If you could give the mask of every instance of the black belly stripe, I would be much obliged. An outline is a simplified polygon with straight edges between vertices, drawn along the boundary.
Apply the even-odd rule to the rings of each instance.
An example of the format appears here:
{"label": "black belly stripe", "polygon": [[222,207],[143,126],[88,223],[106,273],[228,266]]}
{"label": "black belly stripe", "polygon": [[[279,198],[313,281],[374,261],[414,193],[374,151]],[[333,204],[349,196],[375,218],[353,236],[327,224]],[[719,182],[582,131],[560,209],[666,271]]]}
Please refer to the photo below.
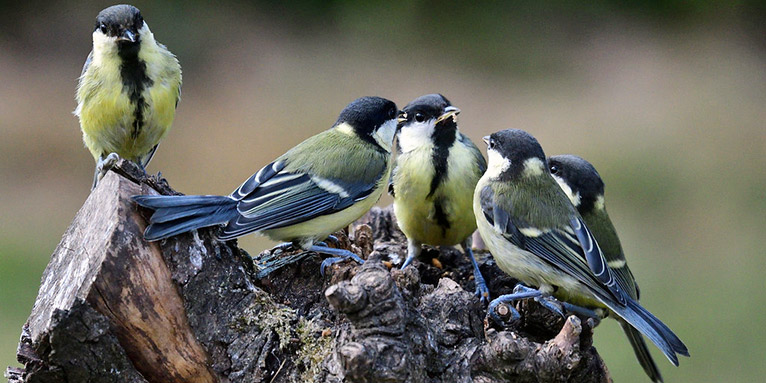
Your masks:
{"label": "black belly stripe", "polygon": [[437,223],[442,230],[442,236],[446,235],[446,232],[451,226],[448,218],[444,210],[441,199],[437,199],[434,203],[434,217]]}
{"label": "black belly stripe", "polygon": [[453,118],[450,118],[436,125],[432,137],[434,148],[432,152],[432,160],[434,168],[434,176],[431,182],[428,198],[432,197],[440,184],[447,177],[448,167],[448,162],[449,150],[455,142],[456,138],[457,126]]}
{"label": "black belly stripe", "polygon": [[123,84],[123,89],[129,96],[131,102],[134,106],[133,114],[134,118],[131,134],[132,139],[137,138],[144,124],[144,109],[146,105],[146,101],[143,96],[143,91],[147,88],[153,85],[153,81],[146,75],[146,64],[138,58],[139,43],[138,42],[133,46],[119,49],[118,52],[122,60],[120,71]]}

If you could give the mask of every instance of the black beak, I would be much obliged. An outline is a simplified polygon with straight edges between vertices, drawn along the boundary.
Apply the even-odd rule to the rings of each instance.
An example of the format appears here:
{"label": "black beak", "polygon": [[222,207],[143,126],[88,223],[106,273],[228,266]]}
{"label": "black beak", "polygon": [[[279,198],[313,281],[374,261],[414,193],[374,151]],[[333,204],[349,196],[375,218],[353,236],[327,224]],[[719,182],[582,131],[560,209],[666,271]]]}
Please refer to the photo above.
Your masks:
{"label": "black beak", "polygon": [[134,33],[129,29],[124,29],[118,38],[118,41],[122,41],[134,43],[136,42],[137,38],[136,34]]}

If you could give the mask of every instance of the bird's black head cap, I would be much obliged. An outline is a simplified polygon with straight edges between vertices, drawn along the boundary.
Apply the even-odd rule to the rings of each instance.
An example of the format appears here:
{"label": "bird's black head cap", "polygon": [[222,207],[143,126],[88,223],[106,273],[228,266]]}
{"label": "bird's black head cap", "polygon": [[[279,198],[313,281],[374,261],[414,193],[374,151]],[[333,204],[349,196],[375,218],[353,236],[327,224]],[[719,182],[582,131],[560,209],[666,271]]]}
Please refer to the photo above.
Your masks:
{"label": "bird's black head cap", "polygon": [[[414,122],[419,123],[430,120],[435,120],[447,112],[447,108],[452,106],[450,101],[440,94],[428,94],[417,98],[409,103],[403,110],[407,115],[406,120],[400,121],[398,127],[400,129],[405,126]],[[457,124],[455,118],[446,118],[437,123],[432,134],[432,139],[436,147],[446,149],[452,146],[456,138]],[[446,151],[440,155],[447,156]]]}
{"label": "bird's black head cap", "polygon": [[95,29],[108,36],[114,37],[118,37],[118,42],[121,46],[132,45],[137,45],[140,40],[139,30],[144,26],[144,20],[139,10],[135,6],[124,4],[109,7],[101,11],[96,18]]}
{"label": "bird's black head cap", "polygon": [[369,137],[372,139],[371,135],[386,122],[397,119],[398,111],[396,104],[392,101],[379,97],[362,97],[353,101],[345,108],[341,112],[335,125],[339,125],[343,123],[348,123],[361,138]]}
{"label": "bird's black head cap", "polygon": [[492,134],[485,138],[489,150],[497,151],[502,157],[510,161],[510,166],[506,171],[507,175],[514,177],[519,175],[524,170],[525,162],[531,158],[535,158],[540,160],[547,170],[547,164],[544,152],[538,141],[530,134],[525,131],[516,129],[507,129]]}
{"label": "bird's black head cap", "polygon": [[407,113],[407,120],[402,122],[403,125],[413,121],[422,122],[431,119],[435,119],[444,113],[445,108],[451,106],[450,101],[440,94],[428,94],[415,99],[405,106],[403,110]]}
{"label": "bird's black head cap", "polygon": [[604,184],[602,179],[592,164],[579,156],[571,155],[557,155],[549,158],[549,167],[552,174],[563,179],[567,183],[574,193],[579,193],[581,201],[578,210],[584,211],[588,211],[594,206],[596,199],[604,194]]}

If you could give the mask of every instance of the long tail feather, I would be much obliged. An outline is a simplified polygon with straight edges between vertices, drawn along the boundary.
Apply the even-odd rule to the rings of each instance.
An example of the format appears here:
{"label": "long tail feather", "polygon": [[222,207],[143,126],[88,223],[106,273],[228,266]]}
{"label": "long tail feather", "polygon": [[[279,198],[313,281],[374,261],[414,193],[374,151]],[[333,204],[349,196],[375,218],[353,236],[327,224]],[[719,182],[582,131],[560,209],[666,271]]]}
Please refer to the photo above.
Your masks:
{"label": "long tail feather", "polygon": [[620,320],[620,323],[630,343],[641,366],[652,381],[658,383],[664,381],[659,370],[650,353],[641,333],[626,322]]}
{"label": "long tail feather", "polygon": [[150,224],[146,229],[144,235],[145,239],[152,241],[166,238],[199,228],[226,223],[237,215],[236,207],[237,203],[234,199],[224,196],[156,196],[142,195],[133,197],[134,201],[140,205],[155,210],[150,220]]}
{"label": "long tail feather", "polygon": [[612,302],[605,302],[609,307],[613,311],[638,331],[650,339],[674,365],[678,366],[679,362],[676,354],[688,356],[688,350],[681,340],[662,322],[637,302],[628,298],[625,306],[620,305]]}

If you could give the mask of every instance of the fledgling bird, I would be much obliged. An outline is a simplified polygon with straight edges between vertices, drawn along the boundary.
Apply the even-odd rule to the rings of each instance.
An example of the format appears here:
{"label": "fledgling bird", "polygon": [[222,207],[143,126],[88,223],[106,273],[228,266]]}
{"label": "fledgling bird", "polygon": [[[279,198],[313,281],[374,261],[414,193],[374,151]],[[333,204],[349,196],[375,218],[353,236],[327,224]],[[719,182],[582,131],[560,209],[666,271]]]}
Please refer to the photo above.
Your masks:
{"label": "fledgling bird", "polygon": [[489,298],[489,291],[472,252],[471,234],[476,230],[476,223],[472,208],[472,196],[476,184],[486,168],[486,160],[472,141],[458,130],[457,115],[461,111],[440,94],[428,94],[412,101],[403,109],[408,118],[400,123],[397,135],[399,150],[389,190],[394,198],[394,210],[399,226],[408,238],[408,255],[401,268],[407,267],[420,253],[422,244],[437,246],[452,246],[460,244],[472,263],[477,296],[487,302]]}
{"label": "fledgling bird", "polygon": [[560,305],[573,311],[577,308],[588,311],[576,305],[592,308],[608,309],[650,339],[674,365],[678,365],[677,354],[689,356],[687,347],[669,328],[632,298],[607,262],[596,240],[567,196],[551,175],[543,150],[535,138],[522,130],[504,130],[484,138],[488,145],[488,169],[477,185],[474,196],[474,209],[480,233],[500,268],[508,274],[524,283],[537,286],[538,290],[521,287],[511,294],[498,297],[489,305],[490,316],[499,303],[530,297],[539,298],[545,307],[555,306],[556,300],[551,295],[563,301]]}
{"label": "fledgling bird", "polygon": [[[639,301],[639,289],[634,277],[626,261],[619,238],[606,210],[604,196],[604,182],[592,164],[580,157],[572,155],[557,155],[548,158],[548,165],[552,175],[577,210],[595,238],[619,286],[634,300]],[[623,320],[617,317],[633,348],[637,358],[648,376],[655,382],[662,382],[662,377],[659,370],[651,356],[644,340],[639,331]]]}
{"label": "fledgling bird", "polygon": [[172,124],[181,89],[181,70],[178,60],[165,46],[157,42],[138,9],[130,5],[115,5],[102,10],[96,18],[95,29],[92,34],[93,47],[85,62],[76,92],[77,107],[74,114],[79,117],[84,142],[97,162],[93,185],[94,188],[106,171],[120,157],[130,160],[145,168]]}
{"label": "fledgling bird", "polygon": [[399,116],[397,106],[391,101],[378,97],[363,97],[352,102],[342,111],[332,128],[309,138],[291,149],[253,175],[228,196],[168,196],[146,195],[132,197],[138,204],[155,210],[144,235],[147,240],[154,241],[203,227],[218,225],[225,225],[218,237],[222,240],[229,240],[250,233],[259,232],[275,240],[289,242],[302,249],[337,256],[323,261],[321,270],[344,257],[363,262],[358,256],[347,250],[331,248],[320,243],[332,233],[346,226],[366,213],[380,198],[390,177],[392,165],[391,150]]}

